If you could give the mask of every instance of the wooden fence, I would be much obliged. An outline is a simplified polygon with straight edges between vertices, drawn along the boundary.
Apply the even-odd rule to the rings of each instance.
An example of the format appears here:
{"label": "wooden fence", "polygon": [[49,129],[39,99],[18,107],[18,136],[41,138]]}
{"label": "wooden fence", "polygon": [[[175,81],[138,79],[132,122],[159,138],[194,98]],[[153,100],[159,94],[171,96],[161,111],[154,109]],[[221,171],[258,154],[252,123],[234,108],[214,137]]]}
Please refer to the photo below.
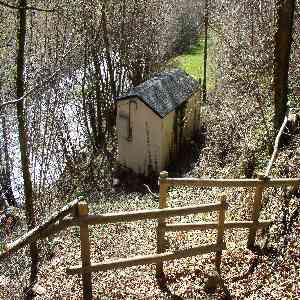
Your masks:
{"label": "wooden fence", "polygon": [[[225,195],[221,195],[219,203],[215,203],[204,205],[175,208],[168,208],[164,207],[159,209],[127,212],[125,213],[116,213],[97,216],[88,216],[88,205],[84,202],[78,202],[76,216],[72,219],[66,221],[71,222],[75,225],[79,224],[80,228],[81,256],[82,264],[68,268],[67,273],[72,275],[77,274],[82,274],[83,282],[83,299],[92,299],[92,285],[91,272],[103,271],[140,265],[156,264],[157,276],[162,276],[163,272],[163,262],[166,261],[194,256],[211,252],[216,252],[216,269],[220,269],[222,251],[225,246],[223,242],[225,213],[226,206]],[[88,225],[105,224],[120,222],[127,222],[143,220],[146,219],[158,219],[157,236],[157,254],[146,255],[112,261],[106,261],[98,263],[91,263],[89,233]],[[164,226],[166,218],[174,216],[180,216],[199,213],[211,212],[214,211],[219,211],[219,216],[217,225],[218,233],[216,243],[182,250],[166,252],[165,241],[164,236],[165,230]]]}
{"label": "wooden fence", "polygon": [[[83,282],[83,291],[84,299],[92,299],[92,290],[91,273],[94,272],[148,264],[156,264],[156,271],[159,278],[163,273],[163,262],[212,252],[216,252],[215,264],[217,272],[220,272],[222,250],[226,247],[223,241],[224,237],[224,230],[232,228],[249,228],[249,232],[247,245],[250,249],[254,247],[257,228],[269,226],[272,220],[258,221],[264,189],[267,187],[275,187],[299,185],[300,179],[272,179],[262,176],[256,179],[216,179],[168,178],[168,172],[160,172],[159,209],[100,215],[101,216],[89,216],[87,203],[78,203],[78,217],[64,220],[69,225],[80,225],[81,255],[82,265],[74,266],[67,269],[67,274],[82,274]],[[106,261],[98,263],[91,263],[90,258],[90,253],[88,225],[103,224],[143,220],[146,219],[158,219],[157,234],[157,254],[152,255],[140,256],[112,261]],[[225,212],[227,205],[224,193],[220,197],[220,202],[197,206],[174,208],[168,208],[167,197],[169,186],[218,187],[255,187],[255,193],[251,217],[251,221],[225,221]],[[172,252],[170,251],[166,252],[167,247],[165,237],[166,232],[198,230],[206,230],[208,229],[217,229],[217,239],[216,243]],[[218,211],[218,221],[186,224],[179,223],[175,224],[169,224],[166,222],[168,217],[208,212]]]}
{"label": "wooden fence", "polygon": [[[167,172],[160,172],[159,209],[104,214],[100,215],[89,215],[87,203],[76,200],[67,205],[59,212],[53,215],[43,224],[30,231],[24,236],[18,240],[8,245],[6,252],[0,254],[0,259],[33,241],[44,238],[72,226],[80,226],[81,258],[83,264],[67,268],[67,274],[82,274],[83,284],[83,299],[92,299],[92,286],[91,273],[94,272],[140,265],[151,264],[156,264],[157,275],[161,276],[163,272],[163,262],[212,252],[216,253],[215,265],[218,273],[220,270],[222,251],[226,247],[223,241],[224,235],[224,230],[232,228],[249,228],[249,232],[247,244],[249,248],[254,247],[256,234],[258,228],[267,226],[272,222],[269,220],[263,221],[259,221],[259,215],[262,203],[263,194],[265,187],[299,186],[300,178],[288,179],[271,179],[264,176],[260,176],[256,179],[217,179],[169,178]],[[158,219],[157,232],[157,254],[148,255],[97,263],[91,263],[89,228],[90,225],[137,221],[146,219]],[[225,221],[225,211],[227,207],[225,195],[221,193],[220,202],[196,206],[190,206],[175,208],[168,208],[167,197],[169,186],[217,187],[251,187],[255,188],[255,193],[250,221]],[[205,230],[208,229],[217,229],[217,239],[216,243],[177,251],[166,251],[166,247],[165,232],[176,231]],[[167,218],[174,216],[180,216],[199,213],[211,212],[218,211],[218,221],[186,224],[179,223],[175,224],[167,224]]]}

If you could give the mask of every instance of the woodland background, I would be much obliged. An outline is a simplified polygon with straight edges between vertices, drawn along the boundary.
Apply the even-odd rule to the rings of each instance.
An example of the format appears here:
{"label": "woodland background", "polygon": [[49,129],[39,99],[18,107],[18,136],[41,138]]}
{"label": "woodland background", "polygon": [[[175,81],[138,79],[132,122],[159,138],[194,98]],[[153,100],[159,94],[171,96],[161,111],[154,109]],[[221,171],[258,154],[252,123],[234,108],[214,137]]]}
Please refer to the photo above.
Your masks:
{"label": "woodland background", "polygon": [[[228,0],[168,0],[164,1],[128,0],[93,1],[78,0],[20,1],[6,0],[0,3],[0,203],[20,208],[24,226],[19,226],[17,231],[6,236],[4,226],[0,242],[0,249],[4,249],[6,242],[12,238],[12,234],[19,235],[43,221],[52,213],[71,199],[79,196],[100,201],[103,193],[111,193],[112,171],[117,154],[114,100],[130,88],[143,82],[156,72],[177,66],[179,56],[192,53],[196,43],[200,44],[199,60],[195,59],[192,68],[198,70],[193,74],[203,85],[202,113],[205,136],[200,144],[193,144],[196,154],[191,168],[181,175],[224,177],[251,177],[265,168],[273,148],[274,138],[287,111],[297,112],[300,84],[300,34],[299,1],[259,0],[232,1]],[[31,266],[31,276],[28,283],[20,281],[16,286],[33,286],[38,268],[38,256],[52,248],[51,240],[39,245],[30,245],[30,255],[35,264],[25,263]],[[276,44],[281,31],[288,36],[287,27],[293,36],[291,41],[290,56],[286,69],[278,68],[277,49],[290,52],[288,40],[280,46]],[[280,71],[288,73],[288,83],[278,92]],[[279,23],[284,4],[290,17],[289,24]],[[290,175],[286,169],[279,168],[273,175]],[[11,277],[24,276],[16,268]],[[131,199],[130,193],[124,198]]]}

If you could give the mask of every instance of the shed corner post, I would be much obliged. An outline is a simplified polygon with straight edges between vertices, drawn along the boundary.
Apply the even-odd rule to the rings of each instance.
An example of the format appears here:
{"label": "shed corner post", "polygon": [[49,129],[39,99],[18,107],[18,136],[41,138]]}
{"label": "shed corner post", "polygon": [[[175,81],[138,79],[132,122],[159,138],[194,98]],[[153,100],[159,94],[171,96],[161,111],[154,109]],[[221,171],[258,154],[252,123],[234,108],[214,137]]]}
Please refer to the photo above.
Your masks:
{"label": "shed corner post", "polygon": [[[92,283],[91,272],[89,269],[91,265],[90,256],[90,248],[89,229],[88,224],[86,224],[80,223],[80,236],[82,268],[82,273],[83,295],[83,299],[86,300],[91,300],[93,296],[92,295]],[[77,214],[78,218],[88,216],[89,212],[88,204],[84,201],[80,201],[77,206]]]}
{"label": "shed corner post", "polygon": [[[160,171],[159,182],[159,209],[163,209],[167,207],[167,196],[168,186],[166,182],[165,181],[168,177],[168,172],[164,171],[162,171],[161,173]],[[157,254],[162,253],[164,252],[166,248],[165,243],[165,219],[162,217],[158,219],[157,234]],[[163,263],[162,261],[156,264],[156,275],[158,280],[161,281],[163,278]]]}
{"label": "shed corner post", "polygon": [[257,178],[259,181],[256,186],[254,199],[253,203],[253,207],[252,211],[251,220],[253,223],[250,228],[248,236],[247,247],[249,249],[254,249],[255,245],[256,231],[257,233],[259,214],[260,214],[263,196],[264,189],[265,185],[264,184],[267,179],[268,181],[268,177],[264,175],[266,174],[261,173],[257,173]]}

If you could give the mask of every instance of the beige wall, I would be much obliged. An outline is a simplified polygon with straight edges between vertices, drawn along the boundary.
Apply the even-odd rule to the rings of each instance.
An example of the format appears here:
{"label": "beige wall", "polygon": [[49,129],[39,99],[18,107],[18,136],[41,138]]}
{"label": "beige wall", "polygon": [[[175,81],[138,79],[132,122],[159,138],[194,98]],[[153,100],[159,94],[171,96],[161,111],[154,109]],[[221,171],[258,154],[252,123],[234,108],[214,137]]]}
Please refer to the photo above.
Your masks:
{"label": "beige wall", "polygon": [[[132,99],[119,101],[117,111],[117,120],[118,142],[119,150],[118,161],[123,165],[132,169],[139,174],[148,174],[148,166],[150,163],[157,173],[161,170],[161,137],[162,133],[161,128],[162,119],[158,116],[142,102],[136,98],[130,98]],[[133,129],[132,136],[132,140],[128,142],[128,132],[126,124],[128,124],[128,119],[123,117],[127,115],[129,118],[129,102],[132,102],[131,107],[130,122]],[[135,101],[134,105],[132,101]]]}
{"label": "beige wall", "polygon": [[[122,165],[130,168],[139,174],[148,174],[148,166],[152,165],[154,171],[159,172],[169,165],[174,156],[172,157],[175,151],[174,128],[175,112],[170,112],[163,120],[141,101],[137,98],[129,98],[131,99],[119,101],[117,105],[117,125],[119,153],[118,160]],[[199,91],[188,100],[186,110],[184,121],[183,135],[184,139],[188,141],[192,136],[195,125],[197,130],[200,125],[200,120],[195,120],[195,111],[198,117],[200,109],[199,98]],[[132,140],[128,140],[129,108],[129,102],[131,102],[130,125],[132,128]]]}

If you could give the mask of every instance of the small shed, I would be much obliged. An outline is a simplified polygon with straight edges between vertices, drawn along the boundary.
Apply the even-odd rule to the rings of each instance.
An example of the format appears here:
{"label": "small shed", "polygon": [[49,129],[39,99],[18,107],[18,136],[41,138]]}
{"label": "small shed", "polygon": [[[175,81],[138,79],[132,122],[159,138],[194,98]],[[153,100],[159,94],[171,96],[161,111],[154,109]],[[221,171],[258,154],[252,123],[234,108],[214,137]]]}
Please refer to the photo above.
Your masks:
{"label": "small shed", "polygon": [[118,148],[118,160],[120,164],[131,169],[138,174],[148,175],[153,172],[157,173],[166,168],[176,157],[182,144],[189,141],[200,126],[200,87],[198,82],[182,70],[176,69],[167,72],[159,73],[149,80],[136,87],[129,90],[127,94],[117,99],[117,118]]}

